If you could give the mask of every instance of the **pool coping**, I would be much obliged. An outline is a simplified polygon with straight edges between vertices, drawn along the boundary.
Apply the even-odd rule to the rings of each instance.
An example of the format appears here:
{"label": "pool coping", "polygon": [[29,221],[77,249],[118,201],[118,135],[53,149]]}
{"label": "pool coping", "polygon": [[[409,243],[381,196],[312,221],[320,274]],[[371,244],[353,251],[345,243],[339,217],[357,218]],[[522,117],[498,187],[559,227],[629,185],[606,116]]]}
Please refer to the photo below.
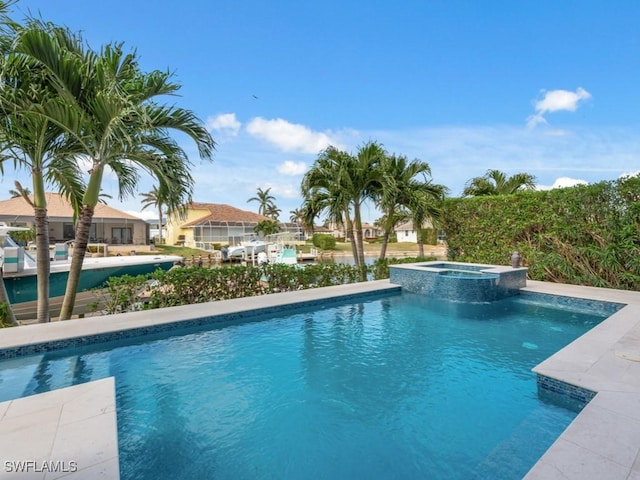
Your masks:
{"label": "pool coping", "polygon": [[625,306],[588,332],[536,366],[533,370],[537,375],[547,377],[571,385],[596,392],[595,396],[525,476],[526,480],[575,480],[587,478],[606,478],[610,480],[640,480],[640,292],[627,291],[530,281],[522,291],[624,304]]}
{"label": "pool coping", "polygon": [[[617,303],[626,305],[590,331],[532,369],[537,374],[596,392],[595,398],[590,402],[526,475],[527,480],[559,480],[591,478],[626,479],[640,480],[640,376],[640,293],[627,291],[539,282],[528,280],[523,292]],[[191,321],[195,318],[208,318],[263,310],[280,311],[332,301],[345,301],[351,296],[357,297],[400,291],[400,287],[385,280],[304,290],[178,307],[105,316],[5,329],[0,336],[0,350],[17,349],[30,345],[142,329]]]}
{"label": "pool coping", "polygon": [[0,402],[0,450],[2,454],[2,466],[0,472],[2,478],[24,478],[49,480],[58,479],[70,480],[88,478],[119,479],[119,460],[114,376],[103,379],[4,402]]}
{"label": "pool coping", "polygon": [[[15,328],[3,329],[0,335],[0,359],[4,359],[51,350],[54,344],[56,349],[120,339],[214,323],[219,320],[239,319],[257,314],[288,311],[307,306],[323,305],[331,301],[346,301],[352,297],[363,297],[401,290],[400,286],[391,284],[386,280],[374,281],[249,297],[174,307],[85,318],[45,324],[26,325]],[[91,341],[81,341],[87,338]]]}

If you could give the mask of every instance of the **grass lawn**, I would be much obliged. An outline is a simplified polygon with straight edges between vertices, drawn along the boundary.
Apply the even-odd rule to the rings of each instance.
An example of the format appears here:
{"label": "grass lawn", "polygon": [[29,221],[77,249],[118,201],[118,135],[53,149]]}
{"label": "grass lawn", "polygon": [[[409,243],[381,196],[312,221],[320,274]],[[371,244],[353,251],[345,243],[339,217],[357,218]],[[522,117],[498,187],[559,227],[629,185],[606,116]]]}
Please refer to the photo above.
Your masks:
{"label": "grass lawn", "polygon": [[156,249],[158,253],[166,255],[174,255],[181,256],[185,258],[190,258],[193,256],[205,255],[209,253],[209,252],[203,250],[197,249],[181,246],[156,245]]}
{"label": "grass lawn", "polygon": [[[404,242],[398,242],[396,243],[389,243],[387,246],[387,253],[398,252],[418,252],[418,246],[416,243]],[[382,244],[376,243],[371,244],[366,242],[364,244],[364,250],[369,253],[374,252],[379,252]],[[351,243],[346,242],[342,243],[337,243],[335,250],[347,253],[351,253]],[[429,248],[425,245],[425,249]]]}

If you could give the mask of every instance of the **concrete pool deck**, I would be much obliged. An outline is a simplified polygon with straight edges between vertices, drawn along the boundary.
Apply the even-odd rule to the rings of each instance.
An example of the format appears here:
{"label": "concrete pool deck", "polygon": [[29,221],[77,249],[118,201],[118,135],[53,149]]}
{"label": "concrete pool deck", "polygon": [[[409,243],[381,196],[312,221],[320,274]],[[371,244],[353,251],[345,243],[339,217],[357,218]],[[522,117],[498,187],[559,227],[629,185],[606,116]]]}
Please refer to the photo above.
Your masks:
{"label": "concrete pool deck", "polygon": [[0,471],[0,478],[14,479],[65,479],[69,480],[97,478],[118,480],[119,476],[118,448],[114,377],[99,380],[0,403],[0,450],[3,462]]}
{"label": "concrete pool deck", "polygon": [[[535,367],[536,373],[598,393],[524,478],[530,480],[543,480],[596,478],[640,480],[640,293],[634,292],[528,281],[523,291],[527,292],[619,303],[627,305],[586,334]],[[306,290],[165,309],[89,318],[41,325],[33,325],[3,330],[0,336],[0,351],[94,335],[108,334],[207,317],[263,309],[289,309],[299,305],[355,295],[372,294],[399,290],[399,286],[382,281]],[[33,459],[28,441],[13,446],[11,460]],[[118,478],[118,466],[117,461],[97,463],[103,465],[102,478]],[[37,398],[56,393],[60,390],[14,401],[17,406],[22,400],[37,406]],[[102,394],[104,402],[115,396],[114,384]],[[41,400],[38,407],[44,409],[51,403]],[[37,436],[40,425],[34,420],[32,424]],[[2,409],[3,403],[0,407],[0,419],[4,419],[7,411]],[[1,439],[5,437],[4,431],[0,430]],[[90,409],[85,417],[91,418]],[[81,443],[78,448],[87,447]],[[26,478],[16,476],[5,478]]]}
{"label": "concrete pool deck", "polygon": [[591,478],[600,478],[610,480],[640,480],[640,292],[635,292],[528,281],[524,291],[620,303],[626,306],[533,369],[535,373],[598,393],[542,457],[526,476],[525,480],[567,480]]}

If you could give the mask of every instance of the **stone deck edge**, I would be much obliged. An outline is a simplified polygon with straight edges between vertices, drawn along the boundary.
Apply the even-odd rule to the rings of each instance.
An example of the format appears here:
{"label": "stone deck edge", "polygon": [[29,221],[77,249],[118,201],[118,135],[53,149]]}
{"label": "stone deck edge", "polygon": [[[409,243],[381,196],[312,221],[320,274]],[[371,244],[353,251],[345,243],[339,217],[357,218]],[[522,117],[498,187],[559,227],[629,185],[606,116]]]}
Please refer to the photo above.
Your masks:
{"label": "stone deck edge", "polygon": [[119,479],[119,463],[115,391],[115,377],[103,379],[0,403],[0,449],[2,453],[1,478],[14,479],[24,478],[50,480],[57,479],[73,480],[90,478]]}
{"label": "stone deck edge", "polygon": [[585,478],[606,478],[610,480],[640,480],[640,293],[636,292],[590,287],[585,287],[529,281],[523,291],[617,303],[626,305],[585,334],[532,369],[538,375],[597,393],[593,398],[525,476],[525,480],[581,480]]}
{"label": "stone deck edge", "polygon": [[[25,325],[3,330],[0,336],[0,359],[36,353],[24,347],[37,345],[44,351],[57,342],[94,336],[95,343],[109,341],[108,335],[113,333],[113,339],[123,338],[118,332],[127,332],[132,336],[142,335],[156,331],[164,331],[189,326],[189,322],[202,324],[213,323],[218,319],[243,313],[249,315],[275,311],[284,311],[331,301],[339,302],[347,300],[351,297],[381,294],[387,292],[400,291],[400,286],[391,284],[385,280],[374,281],[249,297],[190,305],[94,317],[42,324]],[[75,346],[72,341],[68,343],[70,347]],[[198,323],[193,320],[203,320]]]}

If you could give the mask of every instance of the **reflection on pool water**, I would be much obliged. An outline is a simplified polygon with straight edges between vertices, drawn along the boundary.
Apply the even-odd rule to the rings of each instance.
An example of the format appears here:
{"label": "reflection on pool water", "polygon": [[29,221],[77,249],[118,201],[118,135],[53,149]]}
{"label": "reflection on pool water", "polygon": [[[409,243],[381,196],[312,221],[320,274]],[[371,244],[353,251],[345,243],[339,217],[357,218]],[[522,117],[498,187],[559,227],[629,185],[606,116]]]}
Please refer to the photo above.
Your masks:
{"label": "reflection on pool water", "polygon": [[536,394],[536,379],[530,368],[601,321],[604,317],[528,303],[514,297],[489,304],[466,304],[438,301],[419,295],[404,293],[363,302],[295,313],[150,340],[128,340],[0,362],[1,395],[14,395],[3,388],[20,380],[25,395],[115,375],[122,479],[265,478],[386,478],[520,479],[575,416],[575,412],[541,401]]}

